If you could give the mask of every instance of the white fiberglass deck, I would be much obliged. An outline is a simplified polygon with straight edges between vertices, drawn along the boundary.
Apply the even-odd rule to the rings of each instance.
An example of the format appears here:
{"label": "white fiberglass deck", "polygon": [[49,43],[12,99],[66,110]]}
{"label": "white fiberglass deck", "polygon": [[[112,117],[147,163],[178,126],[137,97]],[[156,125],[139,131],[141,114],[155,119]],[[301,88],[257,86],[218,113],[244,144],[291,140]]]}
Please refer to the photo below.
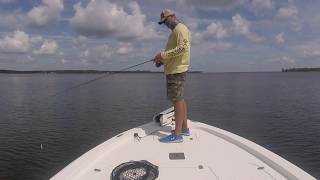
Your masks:
{"label": "white fiberglass deck", "polygon": [[[189,125],[192,135],[188,137],[184,137],[184,142],[169,144],[159,142],[158,138],[169,134],[173,124],[161,127],[157,123],[153,122],[144,125],[127,131],[103,143],[85,154],[73,162],[51,179],[54,180],[60,179],[105,180],[110,179],[110,175],[113,169],[121,163],[131,161],[146,160],[159,167],[159,175],[157,180],[226,180],[276,180],[288,179],[293,180],[297,179],[306,180],[314,180],[314,178],[299,168],[284,159],[254,143],[238,136],[223,130],[198,122],[189,121]],[[169,153],[183,153],[186,159],[174,160],[169,160]],[[141,137],[140,141],[134,137],[134,133],[138,133]]]}

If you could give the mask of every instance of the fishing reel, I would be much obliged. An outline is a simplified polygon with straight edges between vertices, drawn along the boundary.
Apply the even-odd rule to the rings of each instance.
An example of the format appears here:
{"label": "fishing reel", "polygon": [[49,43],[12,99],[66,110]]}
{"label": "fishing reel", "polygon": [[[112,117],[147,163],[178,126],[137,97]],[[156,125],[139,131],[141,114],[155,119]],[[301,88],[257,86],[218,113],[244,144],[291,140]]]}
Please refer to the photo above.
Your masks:
{"label": "fishing reel", "polygon": [[158,68],[164,64],[161,62],[159,63],[155,63],[155,66]]}

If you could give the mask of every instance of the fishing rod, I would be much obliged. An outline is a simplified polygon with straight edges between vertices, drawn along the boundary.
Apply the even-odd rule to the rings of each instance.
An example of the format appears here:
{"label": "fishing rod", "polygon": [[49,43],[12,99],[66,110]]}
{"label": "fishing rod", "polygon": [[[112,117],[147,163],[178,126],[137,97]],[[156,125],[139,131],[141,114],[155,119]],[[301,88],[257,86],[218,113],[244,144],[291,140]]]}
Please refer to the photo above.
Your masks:
{"label": "fishing rod", "polygon": [[[66,89],[60,92],[53,94],[52,97],[56,96],[60,94],[68,92],[76,88],[78,88],[85,85],[89,84],[96,81],[110,76],[117,73],[117,70],[116,72],[109,72],[106,74],[90,80],[73,86]],[[133,68],[144,64],[150,62],[154,61],[154,59],[150,59],[152,60],[149,60],[142,62],[138,64],[133,65],[119,70],[118,71],[125,71]]]}
{"label": "fishing rod", "polygon": [[[114,74],[115,74],[120,71],[120,72],[123,71],[128,70],[133,68],[147,63],[150,62],[154,61],[154,59],[151,59],[131,66],[121,69],[117,71],[109,72],[106,74],[90,80],[84,82],[70,87],[65,89],[65,90],[59,92],[51,95],[47,96],[48,99],[56,96],[60,94],[68,92],[76,88],[87,85],[94,82],[104,78],[109,77]],[[43,150],[43,143],[40,144],[40,149]],[[159,67],[163,64],[157,64],[156,62],[156,66]],[[49,105],[47,100],[46,102],[45,100],[47,106],[48,105]],[[40,114],[42,112],[41,110]]]}

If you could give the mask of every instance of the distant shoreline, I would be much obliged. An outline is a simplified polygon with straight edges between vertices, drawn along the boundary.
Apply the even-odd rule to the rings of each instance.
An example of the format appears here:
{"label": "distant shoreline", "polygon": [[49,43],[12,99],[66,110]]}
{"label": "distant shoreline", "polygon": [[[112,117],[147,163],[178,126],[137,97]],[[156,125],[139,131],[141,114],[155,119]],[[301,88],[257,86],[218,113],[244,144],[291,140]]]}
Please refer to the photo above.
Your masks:
{"label": "distant shoreline", "polygon": [[[0,73],[13,74],[86,74],[94,74],[113,73],[164,73],[160,71],[108,71],[90,70],[34,70],[26,71],[8,70],[0,70]],[[189,73],[204,73],[201,71],[189,71]]]}
{"label": "distant shoreline", "polygon": [[282,72],[320,72],[320,68],[294,68],[284,69],[283,67]]}

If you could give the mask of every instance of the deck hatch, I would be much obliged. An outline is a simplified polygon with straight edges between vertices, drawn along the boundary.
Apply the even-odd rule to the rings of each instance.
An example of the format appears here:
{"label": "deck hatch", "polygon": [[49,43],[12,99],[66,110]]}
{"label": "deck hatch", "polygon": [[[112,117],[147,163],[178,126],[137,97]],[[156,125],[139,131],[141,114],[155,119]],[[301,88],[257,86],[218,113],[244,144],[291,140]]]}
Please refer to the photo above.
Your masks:
{"label": "deck hatch", "polygon": [[185,160],[185,156],[183,152],[182,153],[178,152],[180,153],[169,153],[169,159],[172,160]]}

